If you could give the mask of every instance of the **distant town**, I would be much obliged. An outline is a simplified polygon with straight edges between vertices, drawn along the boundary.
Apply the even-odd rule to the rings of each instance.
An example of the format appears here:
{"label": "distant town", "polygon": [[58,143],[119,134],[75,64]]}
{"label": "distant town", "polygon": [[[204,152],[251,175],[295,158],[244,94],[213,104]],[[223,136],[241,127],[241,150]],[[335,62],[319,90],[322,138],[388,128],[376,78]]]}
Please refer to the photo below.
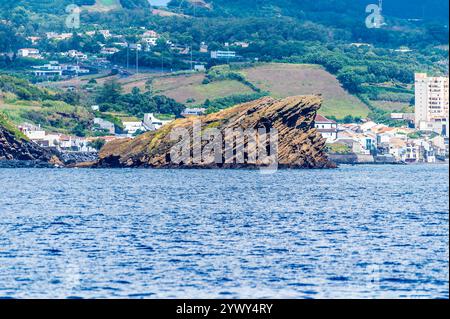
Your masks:
{"label": "distant town", "polygon": [[[327,140],[328,153],[336,162],[349,163],[434,163],[448,160],[449,151],[449,77],[435,77],[422,73],[415,73],[415,113],[391,112],[391,120],[408,124],[392,127],[363,118],[359,122],[340,123],[319,114],[316,119],[316,128]],[[27,37],[33,47],[23,48],[14,53],[2,53],[25,59],[44,62],[32,66],[26,71],[38,82],[69,80],[81,76],[99,73],[124,75],[140,74],[139,58],[140,52],[152,52],[156,46],[165,46],[177,54],[185,57],[184,62],[190,64],[191,72],[207,72],[207,62],[194,61],[193,47],[173,43],[157,32],[143,27],[133,32],[138,41],[129,42],[125,34],[116,34],[108,29],[97,29],[80,33],[64,33],[48,32],[43,36],[33,36]],[[95,117],[92,122],[95,131],[99,132],[98,137],[79,137],[46,131],[39,126],[32,123],[23,123],[18,127],[28,138],[43,147],[56,149],[66,152],[97,152],[101,145],[115,139],[126,138],[133,138],[145,132],[157,130],[174,119],[160,119],[155,113],[146,113],[143,118],[131,117],[121,119],[123,129],[118,132],[116,124],[104,118]],[[221,50],[212,50],[208,44],[203,41],[195,53],[208,58],[203,61],[216,60],[221,64],[242,59],[233,48],[245,49],[251,46],[249,42],[237,41],[223,44]],[[46,41],[56,43],[69,40],[74,37],[92,38],[94,43],[98,48],[96,53],[82,51],[73,49],[50,54],[39,50],[40,44]],[[181,115],[185,117],[204,115],[207,109],[201,107],[187,107]],[[126,65],[119,66],[114,64],[111,57],[126,50]],[[370,43],[352,43],[348,46],[355,48],[372,48]],[[397,54],[407,54],[413,50],[403,46],[392,51]],[[161,73],[165,72],[164,57],[161,56]],[[100,105],[91,105],[92,112],[99,112]]]}
{"label": "distant town", "polygon": [[[109,58],[122,50],[127,50],[127,71],[132,63],[136,72],[139,72],[139,52],[152,52],[155,47],[159,45],[166,47],[175,54],[185,57],[185,62],[191,65],[191,70],[206,71],[206,62],[193,61],[193,47],[175,44],[153,30],[143,28],[134,31],[134,38],[138,40],[131,42],[126,40],[126,36],[122,34],[113,34],[109,29],[103,29],[81,33],[66,33],[46,32],[45,37],[37,36],[26,37],[34,47],[20,49],[15,53],[9,53],[10,57],[27,58],[37,60],[45,60],[52,59],[49,63],[33,66],[31,72],[37,79],[46,80],[56,80],[66,79],[80,75],[92,74],[108,68],[114,67]],[[93,53],[74,50],[61,51],[57,54],[45,52],[38,49],[40,43],[47,41],[54,43],[69,40],[76,36],[91,38],[97,48],[97,52]],[[205,42],[201,43],[197,53],[203,56],[203,60],[209,59],[227,61],[240,59],[239,55],[232,48],[248,48],[250,44],[246,42],[237,42],[222,44],[228,50],[211,50]],[[165,70],[164,61],[162,56],[161,71]],[[119,68],[121,72],[128,72],[123,69]],[[61,63],[58,61],[66,61]]]}

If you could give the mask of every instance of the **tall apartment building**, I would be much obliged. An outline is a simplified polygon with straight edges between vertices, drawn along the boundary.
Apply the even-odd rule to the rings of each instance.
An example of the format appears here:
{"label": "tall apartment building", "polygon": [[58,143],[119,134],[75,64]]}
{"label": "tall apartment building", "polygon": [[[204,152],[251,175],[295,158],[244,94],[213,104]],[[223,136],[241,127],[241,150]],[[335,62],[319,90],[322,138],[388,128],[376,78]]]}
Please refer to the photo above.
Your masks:
{"label": "tall apartment building", "polygon": [[429,77],[424,73],[415,73],[415,125],[417,129],[427,131],[432,131],[449,137],[449,77]]}

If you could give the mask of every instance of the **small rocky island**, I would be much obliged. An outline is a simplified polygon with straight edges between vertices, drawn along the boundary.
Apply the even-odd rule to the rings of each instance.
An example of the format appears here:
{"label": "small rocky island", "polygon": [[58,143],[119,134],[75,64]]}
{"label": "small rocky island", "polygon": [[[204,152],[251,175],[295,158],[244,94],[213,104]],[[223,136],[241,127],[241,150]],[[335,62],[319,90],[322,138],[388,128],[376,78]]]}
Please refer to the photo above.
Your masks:
{"label": "small rocky island", "polygon": [[[245,168],[260,167],[268,164],[259,161],[253,162],[249,160],[248,140],[242,140],[233,144],[233,154],[237,154],[239,150],[245,149],[246,151],[243,161],[217,163],[215,162],[201,163],[190,160],[175,163],[171,157],[171,151],[177,142],[171,138],[171,132],[177,129],[183,129],[192,135],[195,126],[194,121],[201,122],[201,133],[213,128],[225,135],[227,130],[257,130],[261,128],[278,131],[278,155],[277,162],[279,168],[332,168],[336,165],[329,160],[325,150],[326,141],[314,127],[314,120],[318,110],[321,106],[322,100],[319,96],[297,96],[279,100],[267,97],[252,102],[239,105],[214,114],[198,117],[179,119],[154,132],[148,132],[134,139],[117,140],[106,144],[99,154],[99,161],[87,165],[99,168],[119,167],[142,168]],[[207,143],[201,139],[200,149],[204,149]],[[194,139],[191,145],[191,155],[196,146]],[[226,148],[221,143],[221,147]]]}

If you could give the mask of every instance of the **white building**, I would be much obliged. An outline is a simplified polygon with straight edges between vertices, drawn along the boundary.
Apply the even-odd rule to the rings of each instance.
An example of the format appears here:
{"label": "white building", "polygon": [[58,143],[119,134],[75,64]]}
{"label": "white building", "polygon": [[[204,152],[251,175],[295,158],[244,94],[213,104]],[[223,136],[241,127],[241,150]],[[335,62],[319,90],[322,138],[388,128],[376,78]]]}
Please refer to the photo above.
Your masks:
{"label": "white building", "polygon": [[126,132],[128,136],[132,136],[136,134],[139,131],[145,132],[147,130],[144,125],[142,121],[123,121],[122,123]]}
{"label": "white building", "polygon": [[148,114],[144,114],[144,119],[143,123],[146,130],[152,131],[160,129],[163,126],[173,121],[171,120],[161,120],[155,117],[153,113],[146,113]]}
{"label": "white building", "polygon": [[415,123],[416,129],[426,131],[432,131],[449,137],[449,77],[429,77],[424,73],[415,73]]}
{"label": "white building", "polygon": [[76,50],[70,50],[67,52],[61,54],[64,56],[66,56],[71,58],[75,58],[81,60],[87,60],[88,58],[89,57],[85,54]]}
{"label": "white building", "polygon": [[198,65],[194,65],[194,70],[198,72],[206,72],[206,66],[201,64],[196,64]]}
{"label": "white building", "polygon": [[236,52],[234,51],[211,51],[211,58],[214,59],[232,59],[236,58]]}
{"label": "white building", "polygon": [[335,121],[328,119],[325,117],[321,115],[317,115],[315,119],[315,128],[320,132],[323,137],[327,139],[327,143],[331,143],[337,139],[338,137],[338,131],[337,124]]}
{"label": "white building", "polygon": [[61,34],[53,32],[47,32],[46,35],[47,39],[51,40],[60,41],[67,40],[71,38],[72,38],[73,34],[71,33],[61,33]]}
{"label": "white building", "polygon": [[142,41],[146,43],[149,46],[156,46],[157,44],[158,38],[148,37],[144,37],[146,38],[142,38]]}
{"label": "white building", "polygon": [[112,55],[120,51],[119,49],[115,48],[106,48],[106,47],[102,49],[100,53],[106,55]]}
{"label": "white building", "polygon": [[101,118],[94,118],[94,125],[98,126],[98,128],[102,130],[106,130],[108,133],[113,134],[115,133],[115,125],[112,123],[108,121]]}
{"label": "white building", "polygon": [[181,115],[185,117],[196,116],[200,116],[205,114],[206,109],[204,108],[186,108],[182,113]]}
{"label": "white building", "polygon": [[19,50],[18,51],[17,55],[20,57],[27,58],[42,59],[42,57],[39,50],[34,48],[23,48]]}
{"label": "white building", "polygon": [[111,30],[99,30],[98,33],[102,35],[105,39],[107,39],[111,37],[112,37],[112,35],[110,31]]}
{"label": "white building", "polygon": [[378,124],[372,121],[368,121],[368,122],[361,124],[359,127],[362,132],[366,132],[371,130],[378,125]]}
{"label": "white building", "polygon": [[35,76],[40,77],[41,77],[62,76],[63,72],[63,68],[62,67],[58,62],[54,61],[53,61],[48,64],[43,65],[39,66],[33,66],[34,71],[33,72]]}
{"label": "white building", "polygon": [[31,140],[33,141],[38,140],[42,140],[45,138],[46,134],[45,130],[41,129],[41,127],[40,126],[36,126],[28,123],[24,123],[23,125],[18,126],[19,130],[23,133]]}
{"label": "white building", "polygon": [[200,47],[199,52],[204,53],[208,53],[208,48],[209,48],[207,44],[204,42],[203,41],[200,45]]}

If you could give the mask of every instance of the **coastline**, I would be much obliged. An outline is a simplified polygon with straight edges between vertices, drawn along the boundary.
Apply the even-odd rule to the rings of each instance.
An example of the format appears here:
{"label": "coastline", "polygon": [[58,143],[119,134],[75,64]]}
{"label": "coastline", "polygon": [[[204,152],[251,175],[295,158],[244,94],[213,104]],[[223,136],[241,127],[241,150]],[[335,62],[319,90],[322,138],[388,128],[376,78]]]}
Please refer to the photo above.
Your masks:
{"label": "coastline", "polygon": [[[258,166],[245,165],[238,167],[209,167],[203,166],[181,167],[177,166],[169,167],[124,167],[120,166],[116,167],[95,167],[95,162],[90,162],[72,163],[62,166],[41,161],[29,160],[0,160],[0,169],[27,169],[31,168],[42,169],[93,169],[97,170],[110,169],[120,169],[143,170],[234,170],[247,170],[251,171],[260,170],[264,170],[264,167]],[[417,166],[450,165],[449,161],[440,161],[433,163],[420,162],[416,163],[394,162],[349,162],[335,163],[336,167],[316,168],[309,168],[281,165],[276,170],[318,170],[339,169],[340,167],[353,166]]]}

